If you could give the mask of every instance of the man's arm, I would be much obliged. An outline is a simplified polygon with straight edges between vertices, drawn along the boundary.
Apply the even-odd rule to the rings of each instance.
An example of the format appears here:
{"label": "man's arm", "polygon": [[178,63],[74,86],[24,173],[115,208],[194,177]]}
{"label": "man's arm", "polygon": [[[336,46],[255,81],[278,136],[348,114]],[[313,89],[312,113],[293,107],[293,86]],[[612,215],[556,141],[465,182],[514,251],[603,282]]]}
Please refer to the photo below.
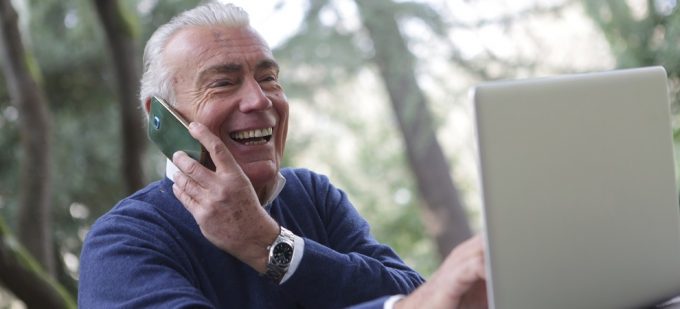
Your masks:
{"label": "man's arm", "polygon": [[[391,248],[378,242],[371,236],[369,225],[359,214],[342,191],[334,187],[325,176],[302,170],[286,171],[287,185],[288,189],[279,198],[287,204],[283,208],[273,207],[272,212],[275,217],[284,218],[283,225],[290,224],[290,228],[305,239],[304,255],[296,271],[281,287],[285,294],[290,295],[306,307],[345,307],[385,295],[408,294],[424,281],[422,277],[403,262]],[[286,216],[298,218],[295,222],[285,220]],[[300,219],[306,217],[315,219]],[[300,225],[307,225],[305,229]]]}
{"label": "man's arm", "polygon": [[486,276],[485,269],[483,243],[480,234],[463,243],[454,249],[428,282],[419,287],[416,291],[405,297],[398,298],[390,297],[383,297],[353,306],[351,309],[416,309],[420,308],[437,309],[456,309],[461,308],[472,309],[477,308],[481,309],[488,308],[485,281]]}
{"label": "man's arm", "polygon": [[78,303],[78,308],[213,308],[209,301],[187,280],[191,276],[176,261],[182,258],[182,252],[167,247],[175,241],[168,235],[158,231],[158,226],[151,225],[148,221],[143,221],[131,216],[113,216],[97,222],[88,234],[81,254]]}
{"label": "man's arm", "polygon": [[[322,204],[326,243],[320,243],[305,237],[304,253],[298,269],[282,286],[291,297],[310,307],[337,307],[349,305],[384,295],[408,293],[422,282],[422,278],[414,271],[406,266],[390,248],[380,244],[370,236],[368,224],[358,214],[340,191],[332,187],[325,198],[316,198]],[[278,224],[260,205],[252,185],[221,140],[201,124],[191,123],[189,132],[203,144],[210,153],[216,167],[214,172],[203,167],[184,153],[176,153],[172,162],[182,171],[174,176],[173,192],[195,219],[205,237],[216,246],[247,264],[260,273],[265,272],[267,254],[265,248],[274,241],[278,232]],[[283,225],[295,233],[295,228]]]}

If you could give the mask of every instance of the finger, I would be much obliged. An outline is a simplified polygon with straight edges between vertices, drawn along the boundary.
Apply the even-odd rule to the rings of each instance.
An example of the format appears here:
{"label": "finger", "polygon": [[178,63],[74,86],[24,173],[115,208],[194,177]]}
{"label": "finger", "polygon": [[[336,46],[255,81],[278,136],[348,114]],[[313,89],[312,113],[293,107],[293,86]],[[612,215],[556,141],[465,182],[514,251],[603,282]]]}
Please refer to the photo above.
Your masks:
{"label": "finger", "polygon": [[481,234],[476,234],[470,238],[459,245],[461,251],[477,251],[483,248],[483,239]]}
{"label": "finger", "polygon": [[199,200],[205,190],[205,189],[192,179],[188,177],[180,171],[177,171],[173,176],[173,180],[175,184],[181,191],[185,193],[193,199],[197,201]]}
{"label": "finger", "polygon": [[464,260],[456,261],[455,265],[448,263],[439,268],[432,277],[424,284],[430,289],[422,289],[429,293],[428,299],[437,299],[445,305],[438,308],[459,308],[458,306],[465,296],[473,291],[479,285],[480,281],[483,282],[485,275],[484,255],[476,255]]}
{"label": "finger", "polygon": [[182,173],[195,181],[199,186],[205,187],[202,183],[206,183],[211,176],[212,172],[203,166],[198,162],[192,158],[182,151],[178,151],[173,154],[172,161],[178,168]]}
{"label": "finger", "polygon": [[453,252],[458,253],[463,253],[467,252],[476,251],[480,249],[483,242],[480,234],[478,234],[466,240],[461,243],[454,248]]}
{"label": "finger", "polygon": [[438,274],[437,278],[432,278],[430,282],[438,281],[436,284],[440,287],[446,286],[447,288],[442,292],[448,295],[446,298],[457,304],[466,294],[471,292],[475,285],[484,280],[483,276],[484,266],[483,258],[479,257],[460,262],[455,269],[450,270],[444,274]]}
{"label": "finger", "polygon": [[446,264],[456,264],[460,262],[460,261],[464,261],[472,257],[479,255],[484,256],[484,242],[481,234],[479,234],[465,241],[454,248],[445,261]]}
{"label": "finger", "polygon": [[465,284],[469,288],[475,283],[481,280],[485,280],[486,276],[484,257],[482,256],[476,256],[467,260],[463,266],[460,278],[460,282]]}
{"label": "finger", "polygon": [[175,183],[172,187],[173,192],[175,196],[188,211],[195,217],[198,212],[200,208],[198,202],[190,196],[185,192]]}
{"label": "finger", "polygon": [[191,135],[201,143],[210,154],[213,162],[217,170],[233,170],[234,168],[238,168],[238,164],[222,140],[211,132],[207,127],[200,123],[196,122],[192,122],[189,126]]}

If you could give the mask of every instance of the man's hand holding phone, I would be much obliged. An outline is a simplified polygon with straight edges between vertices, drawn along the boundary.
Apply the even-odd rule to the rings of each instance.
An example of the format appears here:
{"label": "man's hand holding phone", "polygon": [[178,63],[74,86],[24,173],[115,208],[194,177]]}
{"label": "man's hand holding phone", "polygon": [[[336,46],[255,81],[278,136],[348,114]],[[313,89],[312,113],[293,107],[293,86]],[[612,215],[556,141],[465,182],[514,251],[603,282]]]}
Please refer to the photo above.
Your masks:
{"label": "man's hand holding phone", "polygon": [[223,142],[203,125],[193,121],[189,126],[189,133],[202,144],[209,154],[215,166],[214,171],[205,167],[182,151],[175,152],[172,157],[173,163],[181,170],[174,175],[173,192],[195,219],[205,237],[212,243],[262,273],[266,272],[267,248],[279,234],[278,225],[261,206],[257,195],[250,181]]}
{"label": "man's hand holding phone", "polygon": [[175,195],[193,216],[205,237],[213,244],[243,261],[261,273],[266,270],[266,248],[275,239],[278,232],[278,225],[264,210],[259,204],[259,200],[251,183],[222,141],[201,124],[197,123],[190,124],[165,101],[157,97],[152,97],[149,109],[149,137],[159,148],[181,170],[174,177],[173,191]]}

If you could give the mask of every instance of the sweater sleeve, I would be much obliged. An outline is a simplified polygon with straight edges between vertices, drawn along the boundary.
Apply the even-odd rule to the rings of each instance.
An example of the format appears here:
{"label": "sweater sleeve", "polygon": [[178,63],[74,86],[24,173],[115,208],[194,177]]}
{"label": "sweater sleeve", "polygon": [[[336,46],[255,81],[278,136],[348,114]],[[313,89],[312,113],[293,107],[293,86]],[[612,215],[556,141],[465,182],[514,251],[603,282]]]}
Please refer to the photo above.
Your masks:
{"label": "sweater sleeve", "polygon": [[150,214],[135,214],[135,216],[116,215],[97,222],[89,233],[81,254],[78,303],[78,308],[213,308],[209,301],[201,294],[189,280],[188,270],[179,265],[177,261],[183,257],[181,251],[170,248],[173,241],[170,235],[162,232],[162,227],[143,222],[139,218]]}
{"label": "sweater sleeve", "polygon": [[[384,296],[409,293],[424,281],[418,273],[406,265],[391,248],[378,242],[371,236],[369,225],[349,202],[345,194],[331,185],[325,177],[321,177],[315,180],[316,201],[325,231],[324,236],[316,239],[305,238],[304,254],[296,272],[281,287],[285,292],[289,293],[306,308],[336,308],[345,307],[380,298]],[[377,300],[374,304],[383,302]]]}
{"label": "sweater sleeve", "polygon": [[347,309],[392,309],[393,307],[393,303],[387,304],[393,299],[397,299],[396,296],[386,296],[378,298],[377,298],[373,300],[348,307]]}

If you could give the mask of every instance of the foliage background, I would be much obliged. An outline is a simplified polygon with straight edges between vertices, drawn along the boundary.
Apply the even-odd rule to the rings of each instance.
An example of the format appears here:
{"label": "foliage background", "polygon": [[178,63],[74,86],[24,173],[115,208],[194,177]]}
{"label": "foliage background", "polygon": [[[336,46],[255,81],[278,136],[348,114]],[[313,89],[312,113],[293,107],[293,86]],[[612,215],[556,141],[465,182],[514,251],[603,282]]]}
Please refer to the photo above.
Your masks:
{"label": "foliage background", "polygon": [[[451,165],[451,176],[462,192],[472,226],[478,231],[481,227],[479,192],[477,182],[472,110],[467,94],[471,86],[486,80],[520,78],[661,64],[669,71],[674,110],[677,114],[678,79],[674,75],[680,66],[677,2],[668,0],[589,1],[434,0],[428,1],[400,1],[400,29],[417,61],[416,75],[435,118],[434,127]],[[439,263],[432,240],[426,236],[427,218],[419,212],[420,201],[412,175],[407,166],[403,145],[379,75],[370,61],[373,52],[352,0],[236,1],[250,12],[253,25],[271,44],[282,67],[282,77],[291,105],[290,128],[285,161],[286,166],[304,166],[328,175],[337,186],[348,192],[355,205],[371,224],[376,238],[391,245],[408,262],[427,277]],[[12,2],[20,13],[24,42],[37,58],[53,116],[53,192],[54,240],[70,278],[77,278],[79,249],[90,225],[125,195],[120,173],[118,110],[106,42],[90,0],[20,0]],[[20,152],[16,108],[12,106],[0,75],[0,214],[15,230]],[[197,0],[121,0],[138,34],[141,47],[154,29],[180,11],[196,6]],[[164,158],[152,147],[148,147],[144,162],[148,182],[163,176]],[[314,7],[321,7],[317,18],[305,20],[305,12]],[[8,298],[0,295],[0,303]]]}

